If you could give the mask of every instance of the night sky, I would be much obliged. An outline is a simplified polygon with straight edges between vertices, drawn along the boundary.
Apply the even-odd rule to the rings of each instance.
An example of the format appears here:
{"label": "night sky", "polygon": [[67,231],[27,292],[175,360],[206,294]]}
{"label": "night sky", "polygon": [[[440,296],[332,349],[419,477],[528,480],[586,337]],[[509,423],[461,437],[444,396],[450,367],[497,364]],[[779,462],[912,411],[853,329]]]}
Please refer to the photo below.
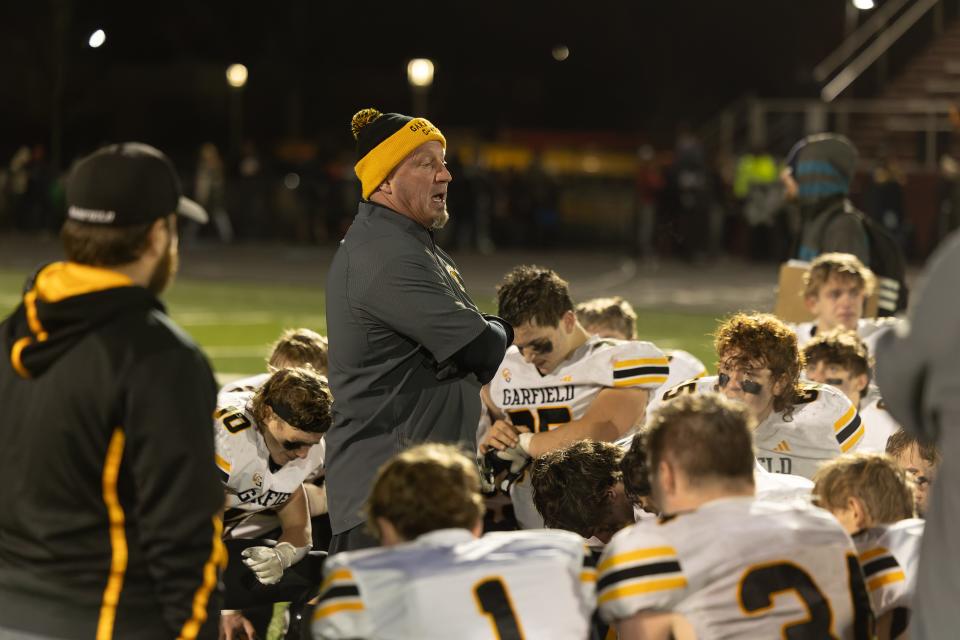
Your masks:
{"label": "night sky", "polygon": [[[436,62],[436,78],[429,97],[428,116],[446,129],[467,129],[487,138],[513,130],[612,131],[666,139],[682,123],[697,125],[746,92],[768,97],[817,95],[809,70],[838,44],[843,34],[844,6],[841,0],[699,0],[552,2],[305,2],[129,2],[38,0],[24,3],[3,3],[0,21],[0,152],[22,143],[47,142],[60,122],[64,155],[104,141],[131,137],[168,146],[190,145],[205,138],[223,143],[229,135],[232,102],[223,74],[228,64],[239,61],[250,69],[250,78],[241,98],[244,135],[264,143],[284,139],[312,139],[335,148],[349,143],[349,117],[362,106],[407,113],[413,108],[405,70],[409,57],[430,57]],[[96,51],[85,46],[91,31],[104,28],[107,43]],[[550,53],[558,45],[569,47],[569,58],[558,63]]]}

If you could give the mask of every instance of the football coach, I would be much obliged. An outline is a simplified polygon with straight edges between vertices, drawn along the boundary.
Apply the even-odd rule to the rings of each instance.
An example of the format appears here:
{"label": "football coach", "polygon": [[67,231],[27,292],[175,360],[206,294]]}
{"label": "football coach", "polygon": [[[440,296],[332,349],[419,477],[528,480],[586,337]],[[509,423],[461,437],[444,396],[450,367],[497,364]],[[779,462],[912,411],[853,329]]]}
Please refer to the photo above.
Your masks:
{"label": "football coach", "polygon": [[454,261],[435,244],[434,231],[443,227],[449,217],[446,207],[448,187],[453,179],[445,164],[446,139],[428,120],[364,108],[351,119],[359,157],[354,169],[363,187],[358,213],[335,255],[328,275],[326,308],[329,343],[329,380],[334,401],[334,422],[326,437],[326,478],[332,531],[331,553],[378,545],[364,527],[364,504],[377,469],[396,453],[423,440],[462,444],[473,450],[480,411],[480,387],[492,378],[513,338],[512,327],[502,319],[482,314],[468,294]]}

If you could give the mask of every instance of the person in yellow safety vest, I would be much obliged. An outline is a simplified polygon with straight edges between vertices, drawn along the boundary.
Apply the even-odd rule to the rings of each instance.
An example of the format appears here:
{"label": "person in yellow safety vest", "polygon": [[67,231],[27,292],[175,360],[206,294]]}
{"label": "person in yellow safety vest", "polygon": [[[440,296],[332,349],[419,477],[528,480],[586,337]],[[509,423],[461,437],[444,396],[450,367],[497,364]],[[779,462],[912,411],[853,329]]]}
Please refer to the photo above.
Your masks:
{"label": "person in yellow safety vest", "polygon": [[760,185],[765,186],[778,181],[779,171],[779,166],[772,155],[763,151],[756,151],[745,154],[739,158],[735,173],[733,188],[735,197],[739,199],[746,199],[753,185]]}
{"label": "person in yellow safety vest", "polygon": [[785,228],[784,219],[779,216],[783,203],[783,191],[779,183],[780,168],[774,157],[766,151],[755,149],[741,156],[737,164],[734,178],[733,191],[741,206],[741,213],[748,226],[748,254],[753,259],[762,259],[766,258],[779,259],[786,256],[788,233]]}

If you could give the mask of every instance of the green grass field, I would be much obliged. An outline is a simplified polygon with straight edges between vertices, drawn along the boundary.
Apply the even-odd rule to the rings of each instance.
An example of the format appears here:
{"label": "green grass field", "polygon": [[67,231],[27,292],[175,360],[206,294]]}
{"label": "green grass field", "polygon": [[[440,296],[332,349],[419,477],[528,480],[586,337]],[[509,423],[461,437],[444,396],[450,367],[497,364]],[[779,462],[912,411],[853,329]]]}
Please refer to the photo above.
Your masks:
{"label": "green grass field", "polygon": [[[173,287],[164,297],[171,315],[205,350],[219,375],[256,373],[262,371],[269,346],[286,327],[306,327],[325,333],[325,300],[323,292],[314,287],[242,283],[233,281],[210,281],[179,278]],[[655,312],[638,309],[639,319],[638,331],[642,339],[651,341],[663,348],[682,348],[698,356],[711,371],[714,360],[709,334],[715,327],[717,314],[691,314],[671,312]],[[0,271],[0,311],[5,316],[18,303],[25,273],[5,269]],[[479,301],[488,313],[495,311],[485,299]]]}

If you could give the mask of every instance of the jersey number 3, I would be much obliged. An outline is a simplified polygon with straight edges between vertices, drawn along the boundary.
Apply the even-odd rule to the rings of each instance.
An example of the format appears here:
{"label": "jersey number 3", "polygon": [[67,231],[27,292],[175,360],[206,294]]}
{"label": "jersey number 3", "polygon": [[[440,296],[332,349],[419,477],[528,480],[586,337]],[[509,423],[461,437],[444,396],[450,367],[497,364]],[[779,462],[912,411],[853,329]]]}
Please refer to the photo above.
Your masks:
{"label": "jersey number 3", "polygon": [[500,578],[485,578],[474,586],[474,594],[481,612],[489,618],[498,640],[523,640],[523,633],[507,592],[506,586]]}
{"label": "jersey number 3", "polygon": [[[835,639],[833,613],[829,601],[807,572],[794,563],[785,561],[751,567],[741,577],[738,595],[741,608],[748,616],[767,614],[774,606],[774,597],[792,590],[802,602],[808,614],[806,619],[794,622],[788,622],[783,626],[782,637],[789,640]],[[871,616],[868,597],[856,559],[852,555],[847,557],[850,590],[854,614],[854,638],[867,640],[870,636]]]}

